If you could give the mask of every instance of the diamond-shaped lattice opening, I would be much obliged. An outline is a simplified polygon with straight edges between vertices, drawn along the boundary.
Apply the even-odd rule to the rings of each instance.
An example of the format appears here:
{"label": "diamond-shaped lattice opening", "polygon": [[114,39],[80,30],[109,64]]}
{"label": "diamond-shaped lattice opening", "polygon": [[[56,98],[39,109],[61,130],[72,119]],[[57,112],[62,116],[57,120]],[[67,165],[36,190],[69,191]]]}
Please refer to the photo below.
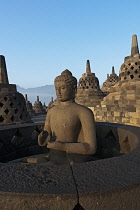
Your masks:
{"label": "diamond-shaped lattice opening", "polygon": [[129,76],[130,72],[130,71],[128,71],[127,73]]}
{"label": "diamond-shaped lattice opening", "polygon": [[138,70],[135,70],[136,75],[138,72]]}
{"label": "diamond-shaped lattice opening", "polygon": [[2,103],[0,103],[0,107],[3,107],[4,104]]}
{"label": "diamond-shaped lattice opening", "polygon": [[79,203],[72,209],[75,210],[85,210]]}
{"label": "diamond-shaped lattice opening", "polygon": [[130,75],[130,78],[133,79],[135,77],[132,75]]}
{"label": "diamond-shaped lattice opening", "polygon": [[132,63],[128,63],[129,67],[131,64]]}
{"label": "diamond-shaped lattice opening", "polygon": [[4,97],[4,100],[7,101],[9,99],[6,97]]}
{"label": "diamond-shaped lattice opening", "polygon": [[137,65],[137,62],[135,62],[135,65]]}
{"label": "diamond-shaped lattice opening", "polygon": [[131,149],[128,137],[126,137],[123,143],[125,148],[126,152],[129,152]]}
{"label": "diamond-shaped lattice opening", "polygon": [[19,113],[18,112],[18,109],[15,109],[15,114]]}
{"label": "diamond-shaped lattice opening", "polygon": [[20,117],[21,121],[23,118],[23,116],[21,114]]}
{"label": "diamond-shaped lattice opening", "polygon": [[1,115],[0,117],[0,122],[1,124],[4,120],[4,119]]}
{"label": "diamond-shaped lattice opening", "polygon": [[15,118],[13,115],[11,118],[12,123],[13,121],[14,123]]}
{"label": "diamond-shaped lattice opening", "polygon": [[140,78],[140,74],[138,77]]}
{"label": "diamond-shaped lattice opening", "polygon": [[6,116],[9,112],[9,111],[7,108],[4,112],[6,113]]}
{"label": "diamond-shaped lattice opening", "polygon": [[11,101],[10,106],[11,107],[13,107],[13,103]]}
{"label": "diamond-shaped lattice opening", "polygon": [[132,71],[134,68],[132,65],[131,67]]}
{"label": "diamond-shaped lattice opening", "polygon": [[128,78],[125,76],[124,79],[125,80]]}

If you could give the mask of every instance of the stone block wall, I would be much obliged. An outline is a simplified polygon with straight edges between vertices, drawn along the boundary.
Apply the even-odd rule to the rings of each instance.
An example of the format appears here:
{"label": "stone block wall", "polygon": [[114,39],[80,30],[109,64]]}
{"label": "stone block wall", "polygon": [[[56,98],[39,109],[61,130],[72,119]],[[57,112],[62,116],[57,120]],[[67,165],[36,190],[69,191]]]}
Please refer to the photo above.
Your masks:
{"label": "stone block wall", "polygon": [[101,103],[102,104],[97,105],[93,107],[88,107],[94,112],[95,118],[95,120],[98,122],[105,122],[118,123],[132,125],[136,126],[140,126],[140,90],[136,89],[138,90],[132,90],[123,91],[113,92],[109,94],[109,95],[105,97]]}

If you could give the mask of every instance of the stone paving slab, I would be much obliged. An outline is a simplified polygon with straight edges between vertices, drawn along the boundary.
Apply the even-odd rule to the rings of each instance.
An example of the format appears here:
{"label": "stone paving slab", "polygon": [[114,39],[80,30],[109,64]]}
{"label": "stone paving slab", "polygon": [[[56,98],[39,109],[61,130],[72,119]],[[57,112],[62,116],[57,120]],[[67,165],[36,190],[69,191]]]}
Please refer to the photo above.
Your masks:
{"label": "stone paving slab", "polygon": [[[77,203],[77,193],[75,185],[73,178],[71,169],[68,165],[54,166],[47,166],[44,164],[24,164],[8,163],[6,164],[0,164],[0,203],[3,203],[3,209],[46,209],[52,210],[59,209],[73,209]],[[9,194],[4,195],[5,192]],[[38,207],[39,204],[39,208]]]}

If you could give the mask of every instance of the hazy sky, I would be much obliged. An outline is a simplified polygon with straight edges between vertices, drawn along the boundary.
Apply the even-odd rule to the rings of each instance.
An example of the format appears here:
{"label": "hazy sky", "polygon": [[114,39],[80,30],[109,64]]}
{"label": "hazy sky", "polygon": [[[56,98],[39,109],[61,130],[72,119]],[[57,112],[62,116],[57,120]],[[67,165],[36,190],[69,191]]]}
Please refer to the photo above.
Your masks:
{"label": "hazy sky", "polygon": [[133,34],[137,34],[139,42],[140,40],[140,0],[115,0],[117,1],[109,0],[0,0],[0,37],[1,41],[0,48],[0,54],[5,55],[6,59],[9,78],[10,83],[18,84],[22,87],[35,87],[49,84],[53,84],[54,78],[67,68],[72,71],[73,75],[79,79],[86,68],[86,60],[89,59],[91,64],[91,69],[99,79],[101,85],[105,81],[107,73],[111,73],[112,66],[114,66],[117,74],[119,73],[119,69],[124,59],[124,57],[130,55],[131,39]]}

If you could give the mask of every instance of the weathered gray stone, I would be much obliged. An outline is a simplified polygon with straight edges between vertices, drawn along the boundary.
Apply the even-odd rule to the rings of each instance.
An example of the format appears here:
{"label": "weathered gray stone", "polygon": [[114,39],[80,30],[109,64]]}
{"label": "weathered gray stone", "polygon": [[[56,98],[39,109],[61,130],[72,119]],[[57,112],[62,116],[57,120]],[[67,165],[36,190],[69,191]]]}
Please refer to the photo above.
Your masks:
{"label": "weathered gray stone", "polygon": [[57,210],[66,209],[71,210],[76,206],[77,202],[77,193],[72,173],[70,166],[47,166],[43,164],[35,165],[37,164],[1,164],[0,167],[1,171],[0,176],[1,181],[0,182],[0,201],[2,209],[35,209],[33,210],[42,209]]}
{"label": "weathered gray stone", "polygon": [[6,66],[5,60],[4,56],[0,56],[0,126],[3,125],[11,124],[20,123],[30,122],[31,121],[30,117],[27,112],[25,101],[25,100],[22,94],[16,91],[16,85],[9,84]]}

